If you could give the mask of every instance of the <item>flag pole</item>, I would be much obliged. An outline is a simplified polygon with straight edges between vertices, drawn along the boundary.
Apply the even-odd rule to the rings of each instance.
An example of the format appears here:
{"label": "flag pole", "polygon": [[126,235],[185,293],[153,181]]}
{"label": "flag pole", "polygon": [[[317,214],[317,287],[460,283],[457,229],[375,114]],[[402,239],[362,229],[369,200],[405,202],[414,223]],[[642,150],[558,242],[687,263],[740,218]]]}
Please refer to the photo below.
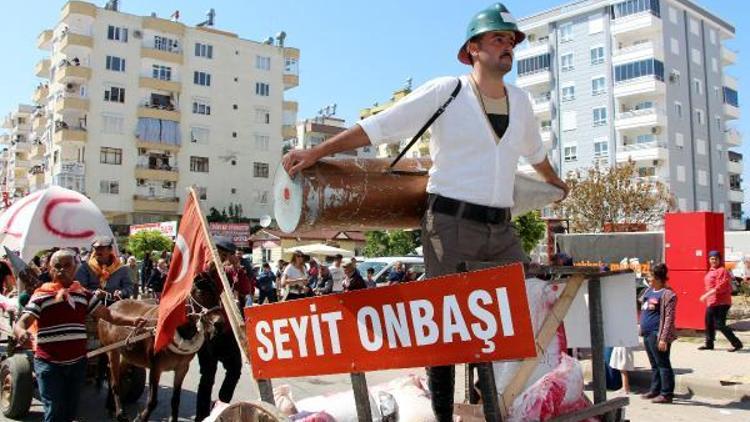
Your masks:
{"label": "flag pole", "polygon": [[244,327],[244,321],[239,312],[238,308],[232,295],[232,288],[223,269],[223,264],[220,260],[217,250],[208,228],[208,224],[205,216],[198,196],[195,190],[194,186],[189,186],[189,192],[198,207],[202,230],[208,242],[211,257],[220,279],[223,287],[223,291],[220,296],[222,305],[227,315],[235,338],[242,352],[243,360],[250,366],[248,351],[248,343]]}

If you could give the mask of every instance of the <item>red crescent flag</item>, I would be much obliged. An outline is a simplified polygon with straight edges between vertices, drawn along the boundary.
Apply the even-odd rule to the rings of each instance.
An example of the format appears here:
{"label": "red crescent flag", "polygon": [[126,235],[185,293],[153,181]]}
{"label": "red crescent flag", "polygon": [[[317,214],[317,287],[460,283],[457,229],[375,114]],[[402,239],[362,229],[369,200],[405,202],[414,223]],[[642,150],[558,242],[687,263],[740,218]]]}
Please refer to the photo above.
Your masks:
{"label": "red crescent flag", "polygon": [[177,327],[187,322],[186,307],[186,300],[190,294],[195,276],[204,270],[206,263],[210,261],[210,247],[203,230],[199,207],[191,193],[187,198],[175,243],[172,259],[159,304],[157,328],[155,342],[155,352],[159,351],[168,345],[172,340]]}

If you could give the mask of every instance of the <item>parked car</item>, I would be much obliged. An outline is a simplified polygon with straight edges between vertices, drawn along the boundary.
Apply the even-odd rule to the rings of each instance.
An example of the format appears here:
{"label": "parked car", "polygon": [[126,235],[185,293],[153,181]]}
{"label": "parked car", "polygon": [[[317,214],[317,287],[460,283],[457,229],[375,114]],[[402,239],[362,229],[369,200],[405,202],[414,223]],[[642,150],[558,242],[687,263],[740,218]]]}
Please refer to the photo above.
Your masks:
{"label": "parked car", "polygon": [[362,276],[366,278],[367,268],[374,268],[374,277],[377,286],[384,286],[388,284],[388,276],[394,267],[395,262],[401,262],[405,267],[406,271],[413,273],[414,280],[419,280],[423,279],[425,270],[423,257],[419,256],[410,256],[406,257],[384,257],[370,258],[357,263],[357,268]]}

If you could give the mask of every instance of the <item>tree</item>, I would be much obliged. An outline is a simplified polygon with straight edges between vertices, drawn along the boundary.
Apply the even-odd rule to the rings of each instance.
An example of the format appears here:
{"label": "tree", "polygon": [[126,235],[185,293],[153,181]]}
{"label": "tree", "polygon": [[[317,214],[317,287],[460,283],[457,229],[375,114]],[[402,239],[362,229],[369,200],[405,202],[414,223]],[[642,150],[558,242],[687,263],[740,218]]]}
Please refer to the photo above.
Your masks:
{"label": "tree", "polygon": [[363,252],[367,257],[382,256],[402,256],[413,252],[419,244],[419,230],[408,231],[402,230],[392,230],[390,231],[371,231],[366,233],[366,245]]}
{"label": "tree", "polygon": [[173,248],[173,243],[171,239],[160,232],[155,230],[146,230],[133,234],[128,239],[128,249],[135,255],[137,259],[143,259],[146,253],[153,251],[171,251]]}
{"label": "tree", "polygon": [[570,186],[570,194],[564,201],[555,207],[557,214],[570,221],[571,232],[602,232],[606,223],[651,225],[662,219],[665,212],[673,208],[674,202],[666,185],[658,181],[647,181],[638,177],[634,161],[629,161],[620,165],[602,168],[597,165],[589,169],[570,173],[565,181]]}
{"label": "tree", "polygon": [[546,227],[545,222],[541,219],[539,210],[534,210],[513,218],[512,224],[516,229],[521,240],[523,249],[526,254],[529,254],[539,243],[545,237]]}

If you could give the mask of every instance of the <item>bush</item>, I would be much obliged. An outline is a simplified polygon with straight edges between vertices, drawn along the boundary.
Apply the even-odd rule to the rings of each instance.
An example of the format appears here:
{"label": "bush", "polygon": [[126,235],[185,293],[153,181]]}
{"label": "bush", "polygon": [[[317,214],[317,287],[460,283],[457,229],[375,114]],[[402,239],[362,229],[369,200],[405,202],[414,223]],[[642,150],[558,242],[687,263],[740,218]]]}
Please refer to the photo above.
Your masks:
{"label": "bush", "polygon": [[146,253],[153,251],[172,251],[173,247],[173,243],[171,239],[160,232],[155,230],[145,230],[132,235],[128,239],[128,250],[135,255],[138,260],[143,259]]}

